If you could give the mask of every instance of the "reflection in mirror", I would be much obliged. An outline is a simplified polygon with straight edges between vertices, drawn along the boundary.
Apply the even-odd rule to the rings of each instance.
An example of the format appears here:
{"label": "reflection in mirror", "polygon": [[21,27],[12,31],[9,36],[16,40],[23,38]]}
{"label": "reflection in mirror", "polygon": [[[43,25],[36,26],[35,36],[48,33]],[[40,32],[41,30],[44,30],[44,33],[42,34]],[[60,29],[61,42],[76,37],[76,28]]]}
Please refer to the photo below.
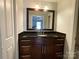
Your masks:
{"label": "reflection in mirror", "polygon": [[51,10],[44,12],[43,9],[41,9],[37,11],[36,11],[32,8],[27,8],[27,29],[54,29],[54,12],[56,11]]}

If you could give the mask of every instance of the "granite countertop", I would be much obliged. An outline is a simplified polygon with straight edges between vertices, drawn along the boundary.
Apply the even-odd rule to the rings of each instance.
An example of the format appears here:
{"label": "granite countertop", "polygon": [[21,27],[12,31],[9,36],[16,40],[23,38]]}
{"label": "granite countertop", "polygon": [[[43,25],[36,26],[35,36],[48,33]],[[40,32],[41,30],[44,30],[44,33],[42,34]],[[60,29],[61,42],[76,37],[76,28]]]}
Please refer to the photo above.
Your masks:
{"label": "granite countertop", "polygon": [[59,32],[55,31],[50,30],[52,31],[44,30],[45,31],[39,30],[41,31],[37,30],[27,30],[29,31],[24,31],[19,34],[19,36],[28,37],[39,37],[37,36],[42,37],[66,37],[66,34],[64,33]]}

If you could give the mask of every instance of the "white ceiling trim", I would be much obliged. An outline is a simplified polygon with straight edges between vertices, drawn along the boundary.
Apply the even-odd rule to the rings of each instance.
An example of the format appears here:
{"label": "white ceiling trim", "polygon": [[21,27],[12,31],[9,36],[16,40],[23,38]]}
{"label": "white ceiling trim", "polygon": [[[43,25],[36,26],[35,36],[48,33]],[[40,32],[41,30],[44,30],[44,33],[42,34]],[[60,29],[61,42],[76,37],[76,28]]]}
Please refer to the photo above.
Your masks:
{"label": "white ceiling trim", "polygon": [[52,2],[57,2],[57,0],[28,0],[31,1],[41,1]]}

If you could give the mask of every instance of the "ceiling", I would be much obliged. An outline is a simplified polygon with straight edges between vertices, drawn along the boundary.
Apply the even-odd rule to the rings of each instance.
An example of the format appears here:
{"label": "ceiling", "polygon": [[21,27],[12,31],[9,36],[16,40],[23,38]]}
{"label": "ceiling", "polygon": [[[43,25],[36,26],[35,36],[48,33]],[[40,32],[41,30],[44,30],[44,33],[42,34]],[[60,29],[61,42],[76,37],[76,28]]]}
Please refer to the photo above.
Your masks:
{"label": "ceiling", "polygon": [[[57,0],[39,0],[38,1],[42,1],[53,2],[57,2]],[[31,1],[37,1],[37,0],[30,0]]]}

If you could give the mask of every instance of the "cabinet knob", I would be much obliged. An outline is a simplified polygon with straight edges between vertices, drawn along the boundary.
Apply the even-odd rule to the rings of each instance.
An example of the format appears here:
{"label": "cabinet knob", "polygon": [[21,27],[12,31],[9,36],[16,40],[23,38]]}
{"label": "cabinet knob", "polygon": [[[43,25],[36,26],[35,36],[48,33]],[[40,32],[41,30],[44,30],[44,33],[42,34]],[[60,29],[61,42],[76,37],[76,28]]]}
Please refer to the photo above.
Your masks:
{"label": "cabinet knob", "polygon": [[46,54],[46,46],[44,46],[43,49],[43,51],[44,49],[43,54]]}
{"label": "cabinet knob", "polygon": [[42,49],[42,55],[43,53],[43,45],[41,49]]}

